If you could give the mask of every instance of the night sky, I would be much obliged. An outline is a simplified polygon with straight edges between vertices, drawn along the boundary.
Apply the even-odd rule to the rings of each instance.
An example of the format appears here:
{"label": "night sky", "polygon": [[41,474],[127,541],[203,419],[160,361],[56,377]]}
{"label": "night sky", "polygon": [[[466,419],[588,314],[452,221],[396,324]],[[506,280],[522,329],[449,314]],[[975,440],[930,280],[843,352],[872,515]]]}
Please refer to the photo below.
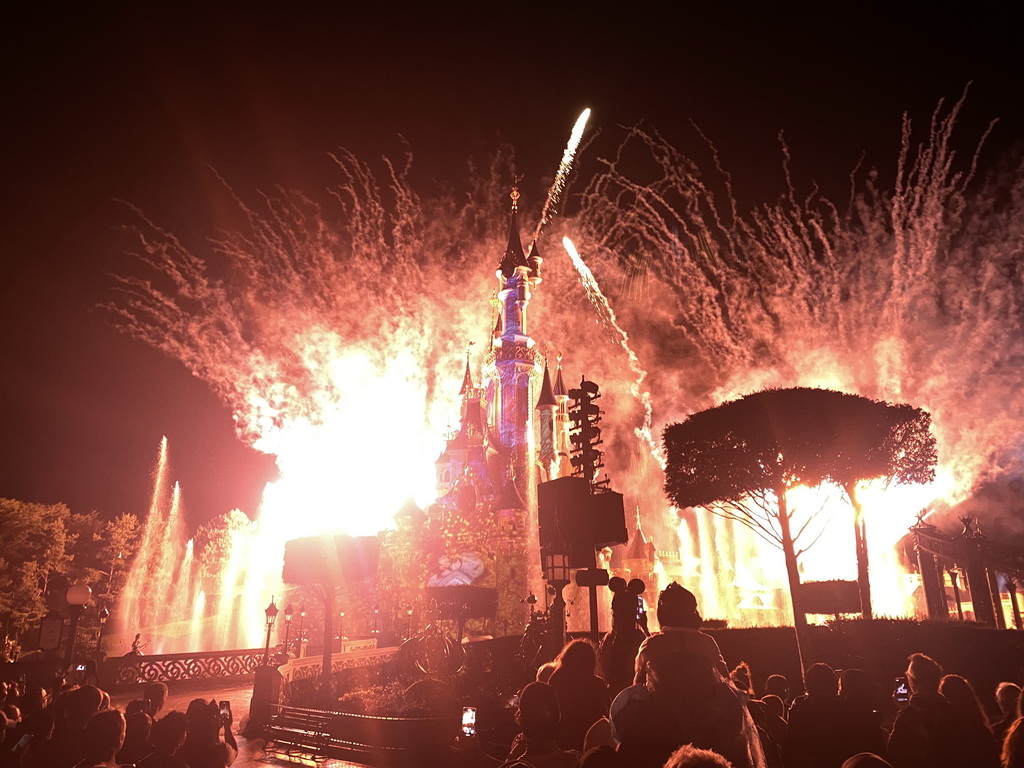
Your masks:
{"label": "night sky", "polygon": [[0,497],[69,504],[73,511],[144,512],[158,441],[166,433],[193,522],[239,506],[251,513],[274,463],[236,440],[228,410],[178,363],[118,333],[99,306],[113,298],[111,273],[140,273],[124,252],[130,243],[118,229],[134,220],[127,201],[187,240],[198,243],[218,225],[231,225],[223,187],[211,168],[243,192],[282,187],[317,191],[336,179],[326,153],[343,146],[365,159],[402,152],[402,136],[415,153],[414,180],[427,193],[436,181],[461,175],[466,159],[510,141],[527,176],[552,173],[576,115],[589,105],[592,129],[645,122],[684,150],[697,141],[691,120],[714,142],[747,202],[782,192],[778,132],[782,129],[793,154],[797,182],[842,192],[857,161],[890,166],[898,148],[901,113],[926,122],[939,98],[956,98],[973,79],[959,133],[968,150],[991,118],[1001,118],[982,156],[982,169],[993,168],[1024,136],[1020,29],[993,7],[967,19],[931,5],[915,17],[841,11],[820,4],[812,13],[771,5],[752,12],[736,4],[673,4],[674,11],[653,11],[653,4],[576,4],[555,10],[523,3],[481,4],[461,10],[449,3],[414,12],[389,3],[378,13],[338,4],[328,13],[293,4],[259,12],[255,3],[148,11],[142,3],[81,3],[6,16],[3,36],[3,220],[0,244]]}

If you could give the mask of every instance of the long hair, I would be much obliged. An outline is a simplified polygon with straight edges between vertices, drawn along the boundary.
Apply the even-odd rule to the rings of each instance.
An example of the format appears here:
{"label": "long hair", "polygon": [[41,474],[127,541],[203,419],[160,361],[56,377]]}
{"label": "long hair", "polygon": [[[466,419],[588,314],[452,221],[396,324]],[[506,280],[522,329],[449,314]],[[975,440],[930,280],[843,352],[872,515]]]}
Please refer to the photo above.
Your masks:
{"label": "long hair", "polygon": [[967,717],[988,727],[988,720],[973,688],[968,680],[958,675],[951,674],[943,677],[940,683],[940,694],[959,711]]}
{"label": "long hair", "polygon": [[563,670],[576,676],[583,676],[596,674],[598,659],[596,649],[587,639],[577,639],[567,643],[555,660],[555,670]]}

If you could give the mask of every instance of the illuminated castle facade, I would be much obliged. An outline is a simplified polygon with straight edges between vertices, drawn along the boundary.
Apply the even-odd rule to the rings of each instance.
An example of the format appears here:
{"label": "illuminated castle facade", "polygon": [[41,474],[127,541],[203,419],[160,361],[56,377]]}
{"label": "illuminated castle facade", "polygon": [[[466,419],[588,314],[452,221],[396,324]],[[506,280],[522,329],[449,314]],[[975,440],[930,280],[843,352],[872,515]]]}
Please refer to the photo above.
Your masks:
{"label": "illuminated castle facade", "polygon": [[433,526],[443,537],[442,571],[430,580],[437,586],[468,584],[491,587],[498,591],[498,607],[494,630],[500,633],[521,631],[530,609],[522,600],[531,594],[543,595],[538,548],[536,484],[570,473],[568,396],[559,365],[553,380],[530,332],[527,315],[533,293],[541,281],[541,258],[535,242],[527,253],[522,244],[518,218],[518,190],[513,188],[509,234],[506,248],[497,269],[496,315],[482,369],[481,386],[475,384],[468,354],[461,392],[461,418],[436,463],[438,500],[426,510]]}
{"label": "illuminated castle facade", "polygon": [[[569,400],[559,361],[553,377],[536,346],[528,321],[529,302],[541,281],[541,259],[535,241],[527,253],[522,244],[517,211],[518,190],[514,189],[507,245],[497,269],[498,289],[494,303],[496,311],[479,387],[475,383],[468,353],[461,389],[460,425],[450,433],[445,449],[436,462],[438,500],[426,510],[432,529],[441,535],[439,569],[430,579],[428,586],[480,586],[496,589],[498,605],[491,629],[495,634],[520,633],[530,611],[523,599],[534,594],[542,605],[545,586],[540,573],[536,484],[571,474]],[[640,535],[648,562],[642,565],[636,556],[629,559],[632,572],[654,573],[653,550]]]}

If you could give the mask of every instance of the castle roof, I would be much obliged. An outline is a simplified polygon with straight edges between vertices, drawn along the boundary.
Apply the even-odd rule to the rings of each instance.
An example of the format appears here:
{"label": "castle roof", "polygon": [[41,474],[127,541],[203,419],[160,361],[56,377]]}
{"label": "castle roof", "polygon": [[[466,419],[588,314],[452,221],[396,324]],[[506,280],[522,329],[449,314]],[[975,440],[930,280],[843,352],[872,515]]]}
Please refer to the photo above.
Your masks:
{"label": "castle roof", "polygon": [[466,396],[474,387],[471,373],[469,357],[469,353],[467,351],[467,356],[463,382],[461,387],[460,394],[462,396]]}
{"label": "castle roof", "polygon": [[529,267],[534,274],[538,273],[543,259],[540,254],[536,238],[532,243],[527,260]]}
{"label": "castle roof", "polygon": [[630,560],[653,561],[656,556],[656,550],[655,545],[647,540],[641,528],[639,508],[636,513],[636,526],[635,531],[622,555],[623,560]]}
{"label": "castle roof", "polygon": [[511,194],[512,204],[508,242],[503,258],[499,265],[499,274],[506,279],[512,276],[518,267],[530,267],[521,240],[518,221],[518,212],[517,203],[519,196],[518,187],[513,187]]}
{"label": "castle roof", "polygon": [[555,406],[557,403],[553,395],[551,381],[547,364],[545,365],[541,389],[536,406],[538,409],[543,406]]}
{"label": "castle roof", "polygon": [[562,375],[561,357],[560,354],[556,373],[556,377],[553,388],[553,394],[556,396],[568,396],[568,390],[564,383]]}

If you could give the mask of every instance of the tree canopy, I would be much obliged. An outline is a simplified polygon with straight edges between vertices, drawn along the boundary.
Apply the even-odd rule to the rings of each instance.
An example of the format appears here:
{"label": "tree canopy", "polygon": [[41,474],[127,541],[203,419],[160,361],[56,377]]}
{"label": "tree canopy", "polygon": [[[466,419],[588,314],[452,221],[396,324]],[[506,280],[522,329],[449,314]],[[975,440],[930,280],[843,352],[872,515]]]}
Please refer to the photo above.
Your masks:
{"label": "tree canopy", "polygon": [[[42,504],[0,498],[0,618],[11,638],[15,638],[35,627],[48,609],[66,610],[65,591],[69,583],[84,583],[92,588],[96,605],[102,602],[111,608],[118,600],[138,544],[139,531],[138,520],[134,515],[123,514],[111,520],[102,520],[96,512],[73,514],[64,504]],[[96,624],[95,611],[87,611],[82,618],[78,631],[87,631]]]}
{"label": "tree canopy", "polygon": [[937,456],[935,439],[930,430],[930,414],[906,404],[894,405],[827,389],[794,388],[765,390],[690,416],[686,421],[667,427],[663,436],[667,456],[666,493],[679,508],[740,501],[754,493],[832,482],[839,486],[883,476],[902,483],[924,483],[932,480]]}
{"label": "tree canopy", "polygon": [[866,551],[856,487],[859,482],[877,478],[903,483],[926,483],[933,479],[937,453],[929,413],[906,404],[896,405],[826,389],[794,388],[765,390],[690,416],[683,422],[669,426],[663,433],[667,459],[665,489],[669,498],[678,508],[703,507],[738,521],[781,548],[785,555],[796,624],[804,623],[799,607],[798,540],[807,532],[812,514],[795,531],[785,492],[795,487],[832,483],[846,490],[858,516],[857,553],[861,580],[866,583]]}

